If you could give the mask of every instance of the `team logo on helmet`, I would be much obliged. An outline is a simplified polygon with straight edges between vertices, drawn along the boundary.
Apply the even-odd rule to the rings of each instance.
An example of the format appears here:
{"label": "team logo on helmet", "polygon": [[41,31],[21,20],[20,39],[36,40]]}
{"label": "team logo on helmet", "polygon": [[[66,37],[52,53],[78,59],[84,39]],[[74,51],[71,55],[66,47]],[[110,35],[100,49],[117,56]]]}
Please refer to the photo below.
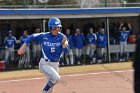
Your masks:
{"label": "team logo on helmet", "polygon": [[57,24],[61,24],[60,23],[59,21],[55,21],[56,26]]}

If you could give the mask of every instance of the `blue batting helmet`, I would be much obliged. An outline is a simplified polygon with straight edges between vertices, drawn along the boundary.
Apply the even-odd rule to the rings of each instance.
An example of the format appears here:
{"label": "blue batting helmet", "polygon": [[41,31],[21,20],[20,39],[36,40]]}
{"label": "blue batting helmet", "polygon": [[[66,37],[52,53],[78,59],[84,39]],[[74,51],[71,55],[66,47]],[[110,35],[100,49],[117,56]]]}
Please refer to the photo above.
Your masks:
{"label": "blue batting helmet", "polygon": [[53,17],[49,19],[48,24],[48,28],[50,29],[52,27],[62,27],[61,22],[57,17]]}

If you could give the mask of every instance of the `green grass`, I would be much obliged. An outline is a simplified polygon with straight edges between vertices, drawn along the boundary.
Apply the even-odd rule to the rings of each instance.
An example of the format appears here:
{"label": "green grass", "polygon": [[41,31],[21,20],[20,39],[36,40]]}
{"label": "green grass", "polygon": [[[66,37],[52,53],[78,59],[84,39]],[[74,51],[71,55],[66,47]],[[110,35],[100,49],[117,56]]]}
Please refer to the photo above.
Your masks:
{"label": "green grass", "polygon": [[[106,71],[121,70],[125,70],[132,69],[132,62],[125,62],[123,63],[114,63],[104,64],[88,65],[74,66],[64,67],[60,67],[60,74],[67,74],[82,73],[87,72],[102,71]],[[12,71],[4,72],[0,72],[0,79],[5,79],[16,78],[31,77],[42,76],[42,72],[41,74],[40,71],[37,69],[34,69],[30,70],[26,70]]]}

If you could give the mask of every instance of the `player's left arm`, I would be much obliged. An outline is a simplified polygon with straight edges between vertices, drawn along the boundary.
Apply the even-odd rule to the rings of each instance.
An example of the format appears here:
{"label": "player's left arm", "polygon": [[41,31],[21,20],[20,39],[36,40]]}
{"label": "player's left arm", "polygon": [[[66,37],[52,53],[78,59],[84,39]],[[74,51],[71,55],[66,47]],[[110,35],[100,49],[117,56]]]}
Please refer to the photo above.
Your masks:
{"label": "player's left arm", "polygon": [[62,40],[62,44],[63,52],[66,53],[68,52],[68,42],[66,36],[64,36]]}

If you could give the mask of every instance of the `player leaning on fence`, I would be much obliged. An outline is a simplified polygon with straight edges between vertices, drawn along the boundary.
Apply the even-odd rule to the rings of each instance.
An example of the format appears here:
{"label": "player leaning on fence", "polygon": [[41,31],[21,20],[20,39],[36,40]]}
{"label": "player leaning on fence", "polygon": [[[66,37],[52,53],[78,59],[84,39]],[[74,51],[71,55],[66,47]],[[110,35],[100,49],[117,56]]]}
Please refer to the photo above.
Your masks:
{"label": "player leaning on fence", "polygon": [[74,46],[73,42],[73,38],[70,32],[70,29],[67,29],[66,32],[66,34],[65,34],[68,40],[69,47],[68,45],[69,51],[67,55],[65,55],[66,61],[66,65],[73,65],[74,64],[73,51]]}
{"label": "player leaning on fence", "polygon": [[73,39],[75,50],[75,64],[82,64],[81,60],[82,50],[84,46],[85,40],[84,34],[82,33],[81,33],[80,29],[76,29],[76,31],[73,37]]}
{"label": "player leaning on fence", "polygon": [[93,28],[89,28],[89,31],[87,35],[86,36],[86,41],[87,45],[85,46],[87,47],[86,54],[89,61],[90,59],[90,63],[95,63],[95,54],[94,53],[96,49],[96,42],[97,38],[96,34],[93,33]]}
{"label": "player leaning on fence", "polygon": [[[34,67],[38,67],[39,61],[41,57],[41,47],[40,43],[36,41],[32,41],[32,45],[33,55],[32,54],[33,58],[32,66]],[[38,27],[36,28],[34,33],[37,33],[35,34],[40,33],[41,29]]]}
{"label": "player leaning on fence", "polygon": [[35,40],[39,42],[40,44],[41,42],[42,50],[42,57],[39,64],[39,68],[42,73],[47,77],[48,77],[48,81],[45,86],[42,93],[51,93],[53,90],[54,85],[58,83],[60,79],[59,73],[59,69],[58,69],[60,58],[62,54],[62,52],[67,53],[68,51],[68,42],[66,36],[60,32],[58,31],[61,31],[62,27],[61,22],[58,18],[54,17],[53,17],[49,19],[48,26],[50,32],[44,33],[34,34],[32,35],[28,38],[27,38],[25,42],[22,46],[18,51],[18,54],[22,55],[25,51],[26,45],[27,45],[33,40]]}
{"label": "player leaning on fence", "polygon": [[[30,68],[31,67],[30,64],[30,47],[29,49],[30,44],[28,43],[26,46],[24,55],[21,56],[19,61],[18,68],[24,68],[22,67],[26,68]],[[29,31],[25,30],[24,29],[23,34],[20,38],[19,40],[20,46],[22,46],[27,38],[29,37],[28,32]]]}

